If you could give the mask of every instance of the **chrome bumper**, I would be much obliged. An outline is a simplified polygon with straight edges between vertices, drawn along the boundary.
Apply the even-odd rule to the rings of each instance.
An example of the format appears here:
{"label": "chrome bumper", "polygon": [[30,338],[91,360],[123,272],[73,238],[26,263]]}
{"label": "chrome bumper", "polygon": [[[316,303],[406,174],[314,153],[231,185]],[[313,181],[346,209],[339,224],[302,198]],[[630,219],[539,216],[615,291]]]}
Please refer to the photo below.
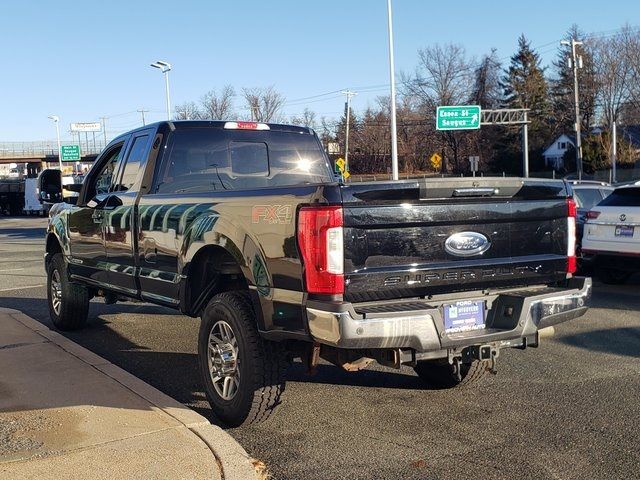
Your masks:
{"label": "chrome bumper", "polygon": [[358,313],[352,304],[325,304],[309,302],[306,310],[310,333],[316,342],[343,348],[413,348],[419,353],[492,342],[500,342],[505,346],[521,346],[523,338],[535,337],[538,329],[558,324],[585,315],[592,288],[591,278],[577,277],[570,280],[567,288],[545,288],[516,290],[494,295],[454,299],[459,300],[486,300],[487,308],[487,329],[456,333],[445,333],[442,312],[442,305],[450,302],[443,301],[436,303],[424,299],[424,308],[401,311],[402,303],[398,303],[399,310],[385,313]]}

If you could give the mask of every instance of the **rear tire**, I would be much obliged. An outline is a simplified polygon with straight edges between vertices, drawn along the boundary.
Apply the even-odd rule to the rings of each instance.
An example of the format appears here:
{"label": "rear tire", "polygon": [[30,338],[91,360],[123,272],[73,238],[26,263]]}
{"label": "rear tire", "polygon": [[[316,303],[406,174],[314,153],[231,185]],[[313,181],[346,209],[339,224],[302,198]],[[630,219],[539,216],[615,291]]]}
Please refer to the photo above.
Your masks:
{"label": "rear tire", "polygon": [[439,360],[435,361],[429,360],[419,361],[413,369],[423,381],[429,385],[441,388],[461,388],[473,383],[487,376],[490,371],[490,362],[486,360],[474,360],[471,364],[461,364],[461,377],[459,380],[454,373],[454,367],[445,360]]}
{"label": "rear tire", "polygon": [[265,421],[280,402],[285,386],[285,377],[287,364],[282,344],[263,340],[257,332],[255,314],[246,292],[224,292],[213,297],[205,308],[202,317],[198,343],[199,363],[206,395],[215,414],[226,424],[233,427]]}
{"label": "rear tire", "polygon": [[89,302],[90,298],[88,289],[83,286],[70,282],[68,276],[66,266],[62,253],[56,253],[51,259],[48,266],[47,277],[48,307],[49,306],[50,317],[55,327],[61,330],[76,330],[85,326],[88,316]]}
{"label": "rear tire", "polygon": [[598,276],[602,282],[606,284],[617,285],[626,283],[631,276],[631,272],[626,271],[612,268],[599,268],[597,271]]}

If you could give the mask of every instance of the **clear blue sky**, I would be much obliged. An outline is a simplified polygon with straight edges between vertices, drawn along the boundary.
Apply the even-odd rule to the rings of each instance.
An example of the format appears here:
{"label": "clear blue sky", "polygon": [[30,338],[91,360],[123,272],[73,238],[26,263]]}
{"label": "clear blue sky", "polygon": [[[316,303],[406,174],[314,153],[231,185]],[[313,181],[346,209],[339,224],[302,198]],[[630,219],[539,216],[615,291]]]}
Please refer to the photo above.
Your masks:
{"label": "clear blue sky", "polygon": [[[55,130],[47,115],[59,114],[64,139],[70,122],[95,121],[107,115],[109,135],[140,125],[139,108],[150,110],[146,118],[151,121],[164,118],[164,85],[160,72],[148,66],[158,58],[172,63],[171,88],[173,104],[199,99],[207,90],[231,83],[235,88],[274,85],[288,100],[284,113],[297,114],[307,106],[322,116],[338,117],[344,101],[335,94],[304,103],[295,100],[349,87],[362,92],[353,101],[354,108],[361,109],[387,91],[388,78],[386,0],[330,0],[158,1],[53,1],[3,0],[0,4],[0,38],[2,67],[0,73],[0,141],[42,140],[55,138]],[[506,59],[514,52],[519,34],[524,33],[548,63],[555,55],[556,42],[574,22],[587,32],[613,31],[625,23],[640,25],[640,3],[627,0],[593,1],[475,1],[393,0],[397,72],[414,70],[417,50],[435,43],[462,43],[470,55],[479,56],[497,47],[499,57]]]}

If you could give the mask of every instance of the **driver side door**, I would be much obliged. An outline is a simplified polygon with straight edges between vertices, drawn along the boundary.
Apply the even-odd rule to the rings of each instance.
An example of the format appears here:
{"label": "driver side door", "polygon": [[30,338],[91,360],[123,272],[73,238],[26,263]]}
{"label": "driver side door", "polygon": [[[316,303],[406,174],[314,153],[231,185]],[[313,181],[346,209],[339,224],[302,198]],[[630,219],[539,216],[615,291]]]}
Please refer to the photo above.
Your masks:
{"label": "driver side door", "polygon": [[126,145],[126,140],[110,147],[102,154],[87,177],[77,205],[71,208],[68,214],[68,223],[71,257],[69,261],[69,269],[72,277],[80,277],[90,283],[105,286],[108,282],[107,261],[104,240],[105,202],[108,198],[115,175]]}

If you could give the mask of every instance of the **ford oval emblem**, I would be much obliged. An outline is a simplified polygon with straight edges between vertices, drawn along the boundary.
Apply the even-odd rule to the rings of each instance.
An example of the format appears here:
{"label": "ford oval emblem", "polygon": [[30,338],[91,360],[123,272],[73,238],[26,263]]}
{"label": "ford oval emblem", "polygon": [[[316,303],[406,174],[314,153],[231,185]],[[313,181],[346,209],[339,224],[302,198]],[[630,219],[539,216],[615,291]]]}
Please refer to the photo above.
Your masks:
{"label": "ford oval emblem", "polygon": [[487,237],[480,233],[467,231],[469,232],[460,232],[449,236],[445,242],[445,250],[450,254],[463,257],[479,255],[488,250],[491,244]]}

